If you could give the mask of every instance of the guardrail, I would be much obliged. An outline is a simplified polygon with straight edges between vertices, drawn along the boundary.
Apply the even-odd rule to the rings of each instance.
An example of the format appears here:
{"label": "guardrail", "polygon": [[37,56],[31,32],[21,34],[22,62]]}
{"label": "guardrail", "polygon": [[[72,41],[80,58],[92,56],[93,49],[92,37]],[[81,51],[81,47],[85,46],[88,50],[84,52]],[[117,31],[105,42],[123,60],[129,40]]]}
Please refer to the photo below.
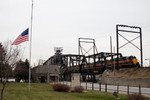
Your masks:
{"label": "guardrail", "polygon": [[[125,94],[128,95],[136,93],[142,95],[147,96],[145,97],[150,97],[150,88],[144,87],[146,86],[142,86],[140,85],[135,87],[128,85],[124,85],[122,86],[118,84],[116,85],[110,85],[106,83],[104,84],[99,83],[87,82],[81,82],[81,85],[84,89],[95,90],[106,92],[113,92],[111,93],[116,92],[121,94]],[[67,81],[60,81],[62,82],[58,82],[56,83],[66,84],[71,86],[71,82]]]}

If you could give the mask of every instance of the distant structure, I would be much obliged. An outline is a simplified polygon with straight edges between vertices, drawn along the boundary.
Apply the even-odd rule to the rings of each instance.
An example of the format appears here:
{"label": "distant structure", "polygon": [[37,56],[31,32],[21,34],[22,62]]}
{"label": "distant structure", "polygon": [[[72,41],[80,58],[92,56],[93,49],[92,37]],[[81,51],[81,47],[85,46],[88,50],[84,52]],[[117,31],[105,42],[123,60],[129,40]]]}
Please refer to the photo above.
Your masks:
{"label": "distant structure", "polygon": [[61,55],[63,50],[63,47],[54,47],[55,55]]}
{"label": "distant structure", "polygon": [[63,47],[54,47],[55,54],[54,57],[53,64],[61,65],[59,64],[62,62],[60,62],[63,49]]}

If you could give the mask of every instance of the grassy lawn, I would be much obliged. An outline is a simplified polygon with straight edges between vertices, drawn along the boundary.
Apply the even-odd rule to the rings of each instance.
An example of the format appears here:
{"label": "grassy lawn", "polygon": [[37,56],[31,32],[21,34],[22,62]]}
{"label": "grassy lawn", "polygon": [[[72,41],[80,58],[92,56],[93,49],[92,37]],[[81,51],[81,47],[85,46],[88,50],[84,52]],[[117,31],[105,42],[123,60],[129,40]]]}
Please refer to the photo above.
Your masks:
{"label": "grassy lawn", "polygon": [[[31,89],[29,92],[28,87],[28,83],[7,83],[4,93],[4,100],[116,100],[112,94],[113,93],[107,93],[96,91],[88,91],[86,89],[84,93],[71,93],[57,92],[53,91],[52,86],[50,84],[42,83],[31,83]],[[125,95],[119,95],[120,100],[127,100],[127,96]],[[2,84],[0,82],[0,89],[2,88]]]}

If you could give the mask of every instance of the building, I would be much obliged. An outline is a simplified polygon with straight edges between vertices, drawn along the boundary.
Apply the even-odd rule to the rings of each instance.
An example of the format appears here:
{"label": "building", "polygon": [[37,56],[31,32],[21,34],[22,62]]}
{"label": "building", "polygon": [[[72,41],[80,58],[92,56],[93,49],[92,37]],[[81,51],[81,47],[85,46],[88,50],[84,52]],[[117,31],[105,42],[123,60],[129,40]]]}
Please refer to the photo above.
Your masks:
{"label": "building", "polygon": [[49,83],[50,82],[54,82],[59,81],[59,73],[60,75],[59,67],[56,65],[40,65],[38,66],[37,66],[32,69],[33,77],[33,81],[36,82],[45,82]]}

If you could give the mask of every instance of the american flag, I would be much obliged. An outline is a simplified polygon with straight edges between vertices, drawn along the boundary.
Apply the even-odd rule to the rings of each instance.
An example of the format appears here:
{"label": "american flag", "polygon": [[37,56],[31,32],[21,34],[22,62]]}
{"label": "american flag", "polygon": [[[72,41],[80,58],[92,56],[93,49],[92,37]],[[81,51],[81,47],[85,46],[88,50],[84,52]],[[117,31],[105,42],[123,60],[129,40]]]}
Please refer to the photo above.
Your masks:
{"label": "american flag", "polygon": [[11,44],[13,45],[17,45],[23,42],[28,41],[29,41],[29,29],[27,28],[24,32],[20,33],[22,34],[18,36],[16,40]]}

